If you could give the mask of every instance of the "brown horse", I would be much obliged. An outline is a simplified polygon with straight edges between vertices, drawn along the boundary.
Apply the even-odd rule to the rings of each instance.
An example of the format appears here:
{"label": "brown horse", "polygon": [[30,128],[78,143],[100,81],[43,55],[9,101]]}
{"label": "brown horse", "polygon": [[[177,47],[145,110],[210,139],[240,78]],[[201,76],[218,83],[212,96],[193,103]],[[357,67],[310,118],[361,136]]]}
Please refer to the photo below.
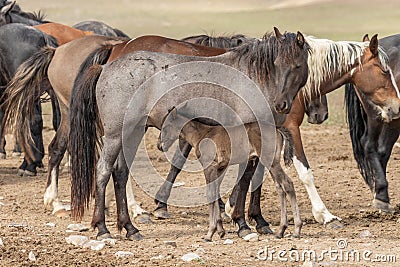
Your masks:
{"label": "brown horse", "polygon": [[69,42],[78,38],[80,38],[86,36],[93,35],[93,32],[87,31],[82,31],[63,24],[57,23],[46,23],[44,24],[40,24],[33,27],[49,35],[54,37],[57,41],[58,45],[61,45]]}

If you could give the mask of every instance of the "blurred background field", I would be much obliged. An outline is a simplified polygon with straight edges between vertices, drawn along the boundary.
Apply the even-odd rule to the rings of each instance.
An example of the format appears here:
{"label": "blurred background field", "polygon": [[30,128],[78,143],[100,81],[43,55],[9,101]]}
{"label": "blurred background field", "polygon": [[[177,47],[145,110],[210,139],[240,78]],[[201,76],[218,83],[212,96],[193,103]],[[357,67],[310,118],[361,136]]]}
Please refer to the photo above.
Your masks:
{"label": "blurred background field", "polygon": [[[260,37],[267,31],[271,31],[273,26],[277,26],[281,31],[300,31],[306,34],[334,40],[360,40],[365,33],[373,34],[378,33],[380,37],[399,33],[400,19],[400,0],[385,0],[373,1],[351,0],[220,0],[213,1],[175,0],[164,1],[156,0],[139,1],[135,0],[117,0],[113,1],[99,0],[67,0],[18,0],[17,3],[26,11],[41,11],[45,13],[47,20],[72,25],[84,20],[100,20],[124,31],[132,37],[148,34],[154,34],[177,38],[206,33],[216,35],[241,33],[249,36]],[[332,124],[345,124],[343,90],[338,90],[328,95],[329,105],[329,120],[325,123]]]}

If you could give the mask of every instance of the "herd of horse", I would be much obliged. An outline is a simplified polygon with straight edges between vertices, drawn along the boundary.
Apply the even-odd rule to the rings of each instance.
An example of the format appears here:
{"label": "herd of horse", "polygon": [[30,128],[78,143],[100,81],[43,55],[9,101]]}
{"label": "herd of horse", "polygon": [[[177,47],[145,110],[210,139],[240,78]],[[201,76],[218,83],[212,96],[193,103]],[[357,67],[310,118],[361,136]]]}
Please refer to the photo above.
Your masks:
{"label": "herd of horse", "polygon": [[[394,212],[389,202],[386,168],[394,144],[400,133],[400,62],[400,34],[378,39],[376,34],[370,40],[366,34],[362,41],[335,41],[289,32],[282,33],[276,28],[259,39],[240,35],[217,37],[199,35],[177,40],[159,36],[142,36],[131,40],[124,32],[97,21],[84,21],[72,27],[44,20],[43,16],[24,11],[14,2],[0,0],[0,40],[1,132],[0,152],[5,154],[5,129],[12,129],[18,141],[15,150],[23,149],[24,160],[18,171],[19,175],[35,175],[37,168],[43,166],[44,147],[42,133],[41,96],[47,92],[52,104],[55,135],[48,148],[49,158],[44,204],[53,206],[53,214],[66,209],[58,198],[58,180],[60,164],[67,150],[70,156],[71,192],[71,218],[80,221],[94,196],[95,202],[92,226],[98,229],[97,238],[102,239],[111,237],[104,221],[109,201],[106,187],[112,175],[118,213],[117,224],[119,230],[125,229],[127,239],[138,240],[143,238],[130,219],[130,211],[134,216],[148,213],[135,202],[130,177],[136,173],[131,167],[141,141],[148,128],[154,127],[160,130],[157,146],[162,151],[168,150],[177,139],[179,144],[172,159],[170,172],[155,196],[156,208],[152,215],[167,220],[170,216],[167,205],[175,179],[181,171],[192,148],[203,167],[206,180],[210,220],[209,229],[205,239],[210,241],[216,231],[221,238],[225,235],[221,215],[228,216],[238,225],[238,235],[243,238],[251,232],[244,214],[246,196],[252,181],[248,218],[256,222],[256,231],[261,234],[273,233],[261,212],[261,194],[265,168],[269,171],[277,189],[281,207],[281,221],[276,236],[282,237],[288,225],[286,196],[290,200],[295,224],[294,236],[300,237],[302,223],[293,184],[281,165],[281,150],[286,164],[293,164],[309,195],[315,220],[327,227],[336,228],[343,227],[341,220],[327,209],[314,184],[314,177],[303,148],[300,129],[305,113],[310,123],[322,123],[328,116],[326,95],[344,85],[348,120],[355,159],[363,177],[373,193],[373,206],[386,212]],[[220,183],[229,165],[240,164],[237,181],[227,202],[223,202],[220,195]],[[205,104],[203,99],[215,99]],[[231,78],[227,72],[237,73]],[[234,116],[226,112],[228,106]],[[212,139],[212,144],[203,141]]]}

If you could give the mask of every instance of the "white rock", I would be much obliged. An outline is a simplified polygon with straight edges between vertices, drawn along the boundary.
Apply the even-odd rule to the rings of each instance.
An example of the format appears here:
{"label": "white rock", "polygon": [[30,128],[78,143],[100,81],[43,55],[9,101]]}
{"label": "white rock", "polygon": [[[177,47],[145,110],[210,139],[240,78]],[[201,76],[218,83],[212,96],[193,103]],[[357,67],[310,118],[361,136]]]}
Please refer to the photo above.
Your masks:
{"label": "white rock", "polygon": [[49,222],[50,223],[46,223],[45,226],[51,227],[55,227],[57,225],[55,223]]}
{"label": "white rock", "polygon": [[70,235],[70,236],[65,238],[67,243],[70,244],[72,244],[76,246],[82,246],[89,241],[88,237],[84,236],[76,235]]}
{"label": "white rock", "polygon": [[226,239],[223,243],[225,245],[230,245],[234,243],[234,241],[230,239]]}
{"label": "white rock", "polygon": [[108,238],[104,239],[102,241],[111,246],[115,246],[117,241],[116,239]]}
{"label": "white rock", "polygon": [[105,243],[104,241],[90,240],[89,241],[83,244],[83,248],[90,248],[92,250],[98,251],[104,248],[105,247]]}
{"label": "white rock", "polygon": [[151,257],[150,260],[160,260],[164,258],[164,257],[161,253],[160,255]]}
{"label": "white rock", "polygon": [[206,250],[204,248],[200,247],[196,249],[196,253],[202,254],[206,253]]}
{"label": "white rock", "polygon": [[259,239],[258,234],[256,233],[253,233],[249,234],[242,238],[246,241],[252,242],[260,240]]}
{"label": "white rock", "polygon": [[4,197],[0,196],[0,200],[4,200]]}
{"label": "white rock", "polygon": [[185,185],[185,182],[181,181],[177,182],[175,182],[172,187],[173,188],[175,188],[180,187]]}
{"label": "white rock", "polygon": [[4,246],[4,244],[2,238],[0,238],[0,246]]}
{"label": "white rock", "polygon": [[191,252],[189,253],[188,253],[182,256],[181,259],[184,261],[189,262],[195,260],[201,260],[201,258],[198,254]]}
{"label": "white rock", "polygon": [[365,231],[361,231],[359,234],[359,237],[362,238],[367,238],[372,236],[371,232],[368,230],[363,230]]}
{"label": "white rock", "polygon": [[36,258],[33,252],[31,251],[30,251],[28,256],[29,260],[34,261],[36,261]]}
{"label": "white rock", "polygon": [[121,258],[132,257],[134,254],[132,252],[124,251],[117,251],[115,254],[116,257]]}
{"label": "white rock", "polygon": [[70,230],[79,232],[88,231],[89,229],[89,227],[81,224],[70,224],[67,226],[67,230]]}

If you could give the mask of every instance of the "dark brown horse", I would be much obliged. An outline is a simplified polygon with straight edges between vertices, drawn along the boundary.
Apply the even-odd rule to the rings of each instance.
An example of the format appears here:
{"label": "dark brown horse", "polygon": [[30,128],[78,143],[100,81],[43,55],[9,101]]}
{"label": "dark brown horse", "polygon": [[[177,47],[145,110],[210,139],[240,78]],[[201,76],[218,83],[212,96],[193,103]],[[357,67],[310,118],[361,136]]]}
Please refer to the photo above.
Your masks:
{"label": "dark brown horse", "polygon": [[[390,204],[388,190],[388,183],[386,177],[386,169],[394,145],[400,134],[400,118],[387,123],[383,121],[376,115],[376,111],[373,107],[364,101],[365,95],[359,86],[354,87],[352,84],[347,84],[345,91],[346,106],[349,126],[354,156],[356,160],[360,171],[365,181],[373,193],[373,206],[380,210],[390,213],[394,212],[394,208]],[[379,42],[389,56],[389,62],[390,70],[393,74],[393,81],[400,88],[400,33],[380,39]],[[364,36],[364,40],[368,40],[368,36]]]}

